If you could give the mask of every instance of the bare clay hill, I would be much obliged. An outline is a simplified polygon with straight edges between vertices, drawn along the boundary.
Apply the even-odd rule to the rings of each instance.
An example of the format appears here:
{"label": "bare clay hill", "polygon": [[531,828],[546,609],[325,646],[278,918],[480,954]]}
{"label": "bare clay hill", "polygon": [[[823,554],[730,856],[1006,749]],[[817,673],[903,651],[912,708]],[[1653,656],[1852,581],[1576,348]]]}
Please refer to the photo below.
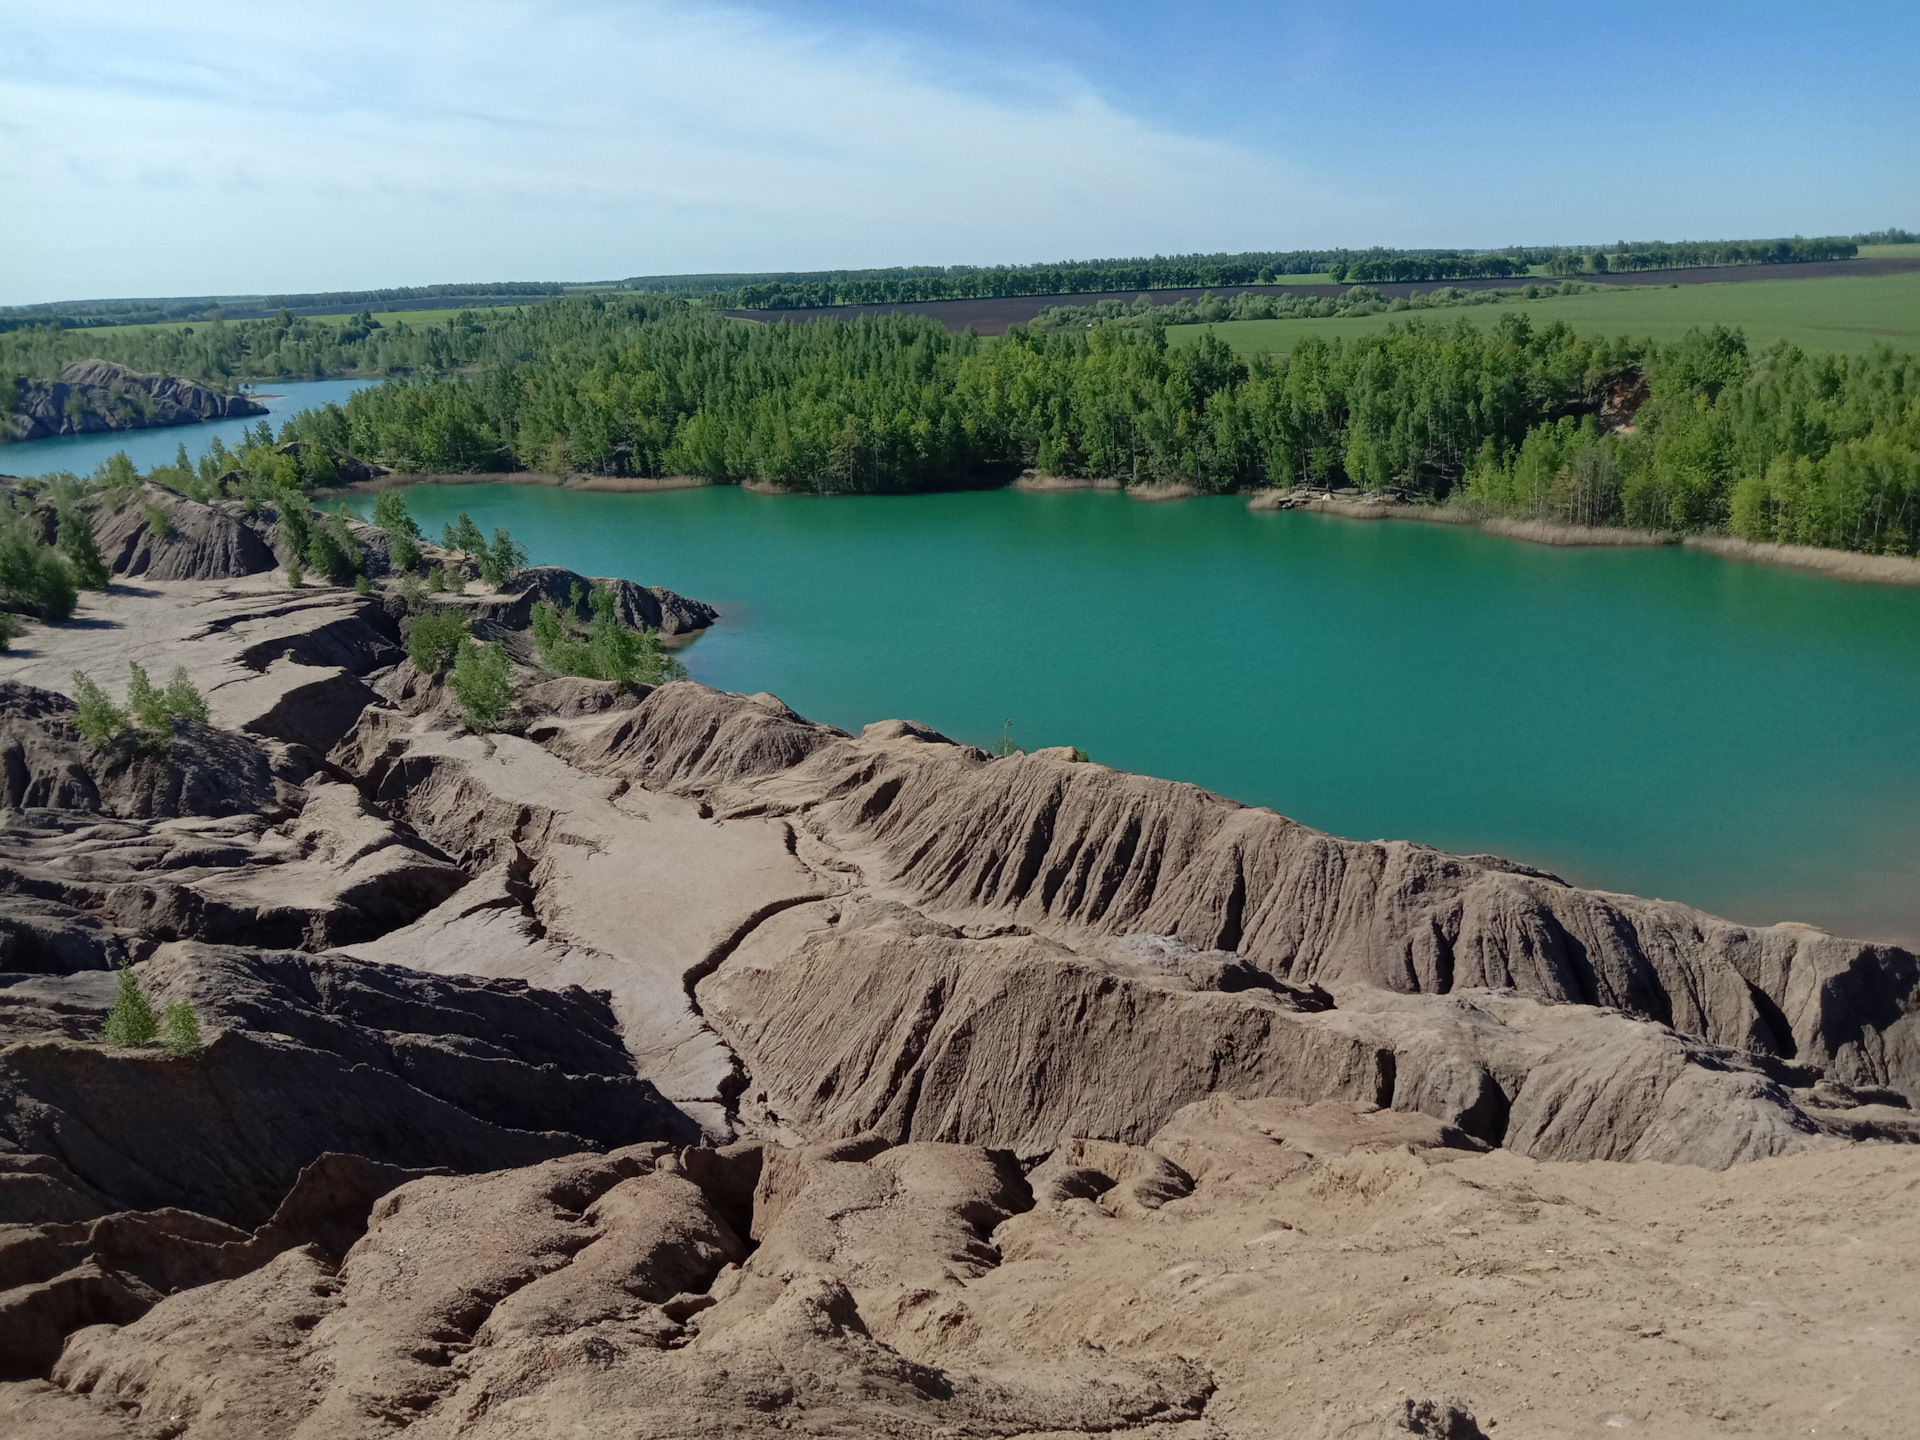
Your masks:
{"label": "bare clay hill", "polygon": [[[1920,967],[1908,952],[1583,889],[1500,859],[1340,839],[1196,789],[1047,753],[995,758],[902,720],[850,734],[800,718],[771,696],[554,678],[523,664],[504,730],[471,734],[442,686],[403,658],[410,607],[384,574],[372,595],[283,584],[271,522],[175,499],[157,536],[132,507],[98,517],[122,576],[69,627],[29,629],[0,670],[0,1434],[54,1437],[1015,1437],[1905,1436],[1915,1412]],[[72,725],[71,669],[115,680],[131,660],[194,674],[212,719],[91,749]],[[155,1003],[190,1000],[205,1030],[197,1054],[105,1045],[100,1030],[124,961]],[[523,659],[531,604],[580,578],[540,569],[444,598]],[[695,600],[622,588],[628,622],[696,629],[716,618]]]}

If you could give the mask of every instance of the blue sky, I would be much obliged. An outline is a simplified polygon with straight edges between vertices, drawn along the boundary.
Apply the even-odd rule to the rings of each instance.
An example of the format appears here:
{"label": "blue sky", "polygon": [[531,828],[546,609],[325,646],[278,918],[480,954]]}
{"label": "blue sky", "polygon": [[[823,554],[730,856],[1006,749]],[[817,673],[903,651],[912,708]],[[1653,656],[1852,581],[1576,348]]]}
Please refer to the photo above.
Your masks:
{"label": "blue sky", "polygon": [[0,3],[0,185],[11,202],[0,235],[0,304],[96,296],[263,292],[487,279],[596,279],[646,273],[1001,261],[1325,245],[1478,245],[1830,233],[1920,222],[1920,4],[1397,4],[927,0],[698,4],[658,0],[307,0],[301,4]]}

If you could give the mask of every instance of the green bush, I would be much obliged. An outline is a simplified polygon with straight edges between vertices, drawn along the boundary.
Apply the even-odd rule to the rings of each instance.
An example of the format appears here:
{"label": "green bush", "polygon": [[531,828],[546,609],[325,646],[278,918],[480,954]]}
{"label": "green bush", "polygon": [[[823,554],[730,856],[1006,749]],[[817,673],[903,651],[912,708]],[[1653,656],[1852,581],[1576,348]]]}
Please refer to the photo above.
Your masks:
{"label": "green bush", "polygon": [[92,748],[99,749],[129,727],[130,719],[126,712],[112,701],[101,687],[82,671],[74,671],[72,681],[77,710],[74,722],[84,741]]}
{"label": "green bush", "polygon": [[10,612],[0,611],[0,653],[9,649],[17,631],[17,618]]}
{"label": "green bush", "polygon": [[96,469],[93,479],[109,490],[115,492],[117,501],[123,503],[138,487],[138,476],[130,457],[124,452],[116,452]]}
{"label": "green bush", "polygon": [[421,533],[416,523],[409,514],[404,492],[397,490],[383,490],[376,495],[372,524],[397,537],[404,534],[418,541]]}
{"label": "green bush", "polygon": [[267,494],[275,507],[283,541],[298,556],[306,556],[315,533],[310,504],[302,494],[282,488],[275,488]]}
{"label": "green bush", "polygon": [[[589,598],[593,616],[583,634],[577,633],[570,616],[544,600],[535,606],[530,624],[542,665],[554,673],[633,684],[656,685],[687,676],[685,668],[660,648],[656,630],[637,631],[620,624],[616,614],[617,602],[613,592],[596,586]],[[575,588],[574,607],[579,605],[579,591]]]}
{"label": "green bush", "polygon": [[137,662],[130,662],[126,708],[141,728],[156,732],[169,729],[171,717],[166,705],[164,693],[152,684],[146,670]]}
{"label": "green bush", "polygon": [[485,537],[476,524],[465,511],[458,513],[456,521],[443,526],[443,543],[445,548],[451,551],[459,551],[478,557],[484,556],[487,549]]}
{"label": "green bush", "polygon": [[300,562],[297,558],[289,563],[287,574],[288,582],[290,588],[298,589],[303,587],[304,581],[304,571]]}
{"label": "green bush", "polygon": [[165,688],[155,686],[143,665],[131,661],[125,707],[115,705],[105,691],[83,672],[75,671],[73,678],[78,713],[75,723],[89,744],[97,748],[134,724],[157,739],[170,739],[176,718],[207,723],[210,709],[184,667],[176,667]]}
{"label": "green bush", "polygon": [[375,499],[373,523],[387,532],[390,538],[389,556],[391,569],[397,573],[416,571],[422,557],[419,528],[408,512],[404,494],[396,489],[379,492]]}
{"label": "green bush", "polygon": [[42,618],[56,624],[70,618],[79,599],[74,574],[65,558],[56,549],[40,544],[31,527],[30,506],[17,502],[0,515],[0,602],[34,611]]}
{"label": "green bush", "polygon": [[525,547],[512,539],[507,528],[496,528],[491,546],[482,547],[478,554],[483,580],[498,589],[511,574],[526,566],[528,556]]}
{"label": "green bush", "polygon": [[193,720],[205,724],[209,719],[209,709],[206,701],[193,683],[184,667],[176,667],[162,695],[162,702],[169,716]]}
{"label": "green bush", "polygon": [[335,584],[349,584],[364,566],[364,558],[360,547],[349,529],[345,512],[329,513],[320,524],[309,527],[309,537],[303,553],[309,565]]}
{"label": "green bush", "polygon": [[119,967],[116,1000],[105,1024],[104,1037],[106,1043],[121,1046],[139,1046],[151,1042],[158,1032],[159,1026],[151,1006],[136,981],[130,967],[123,965]]}
{"label": "green bush", "polygon": [[456,661],[462,642],[468,639],[467,620],[457,609],[441,607],[424,612],[413,619],[409,632],[409,654],[414,665],[424,673],[438,676]]}
{"label": "green bush", "polygon": [[104,590],[108,587],[109,572],[95,538],[91,519],[78,503],[56,504],[59,520],[57,546],[71,567],[76,582],[82,588]]}
{"label": "green bush", "polygon": [[466,724],[476,732],[495,729],[512,700],[512,664],[503,647],[495,644],[477,643],[464,635],[458,643],[456,660],[447,684],[460,703]]}
{"label": "green bush", "polygon": [[165,1048],[177,1057],[196,1054],[202,1047],[201,1029],[197,1015],[191,1004],[185,1001],[175,1001],[166,1007],[161,1021],[160,1038]]}
{"label": "green bush", "polygon": [[422,557],[420,546],[415,538],[403,533],[392,534],[389,552],[391,569],[396,573],[407,574],[416,572]]}
{"label": "green bush", "polygon": [[362,574],[355,577],[354,588],[356,594],[364,597],[372,594],[372,584],[366,575]]}
{"label": "green bush", "polygon": [[140,507],[142,514],[154,539],[163,540],[169,537],[171,533],[170,521],[164,509],[155,502],[143,501]]}

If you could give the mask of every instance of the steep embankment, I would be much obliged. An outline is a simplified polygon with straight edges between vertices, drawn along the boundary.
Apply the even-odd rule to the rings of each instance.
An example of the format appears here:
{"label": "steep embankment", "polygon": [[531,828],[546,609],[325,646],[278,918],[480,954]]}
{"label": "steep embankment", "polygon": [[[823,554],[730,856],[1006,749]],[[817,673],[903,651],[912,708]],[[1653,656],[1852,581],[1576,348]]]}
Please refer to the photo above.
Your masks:
{"label": "steep embankment", "polygon": [[246,396],[227,394],[179,377],[142,374],[104,360],[81,360],[65,367],[56,381],[15,378],[7,439],[23,440],[187,424],[268,414],[267,408]]}

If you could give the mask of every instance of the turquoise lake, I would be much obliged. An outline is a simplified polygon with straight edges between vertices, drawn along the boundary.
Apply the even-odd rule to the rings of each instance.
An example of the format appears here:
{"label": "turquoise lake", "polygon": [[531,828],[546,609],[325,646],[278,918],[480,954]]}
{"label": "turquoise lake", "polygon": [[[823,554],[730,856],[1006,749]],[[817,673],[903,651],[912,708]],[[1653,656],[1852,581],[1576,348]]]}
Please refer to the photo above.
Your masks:
{"label": "turquoise lake", "polygon": [[723,620],[683,653],[695,679],[730,690],[774,692],[803,714],[847,728],[899,715],[984,746],[1010,721],[1019,745],[1077,744],[1105,764],[1192,782],[1347,837],[1412,839],[1453,851],[1502,853],[1587,885],[1685,901],[1751,923],[1796,919],[1848,934],[1913,942],[1920,934],[1920,594],[1714,560],[1682,549],[1600,551],[1529,547],[1466,528],[1248,511],[1233,497],[1147,505],[1114,494],[983,492],[906,497],[772,498],[729,487],[622,496],[514,486],[418,486],[407,498],[429,536],[464,509],[486,530],[505,524],[539,561],[666,586],[718,605]]}

